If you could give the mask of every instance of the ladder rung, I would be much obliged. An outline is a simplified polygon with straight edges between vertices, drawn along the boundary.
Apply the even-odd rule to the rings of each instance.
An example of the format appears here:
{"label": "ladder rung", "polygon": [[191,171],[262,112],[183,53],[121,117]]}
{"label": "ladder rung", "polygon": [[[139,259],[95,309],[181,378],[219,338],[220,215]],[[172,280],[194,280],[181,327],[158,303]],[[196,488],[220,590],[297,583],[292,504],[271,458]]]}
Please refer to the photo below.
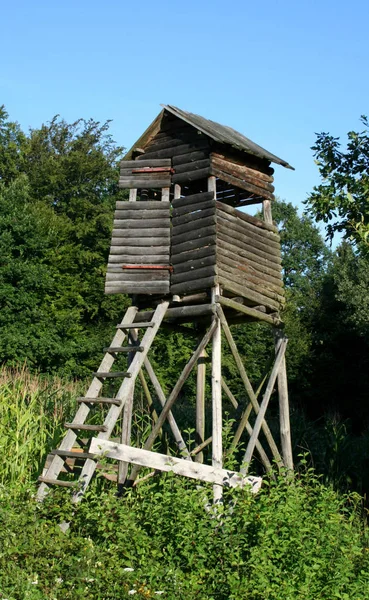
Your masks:
{"label": "ladder rung", "polygon": [[138,352],[142,352],[144,348],[142,347],[144,346],[135,346],[131,345],[133,346],[119,347],[112,347],[104,348],[103,352],[116,353],[120,352],[123,353]]}
{"label": "ladder rung", "polygon": [[68,429],[79,430],[93,431],[106,432],[108,428],[104,425],[90,425],[79,423],[66,423],[65,422],[64,427]]}
{"label": "ladder rung", "polygon": [[154,327],[155,323],[153,322],[136,322],[138,323],[124,324],[120,324],[115,327],[118,329],[125,329],[129,330],[130,329],[143,328],[150,327]]}
{"label": "ladder rung", "polygon": [[96,456],[92,454],[87,452],[82,452],[70,450],[71,451],[65,450],[53,450],[50,454],[68,458],[76,458],[86,459],[91,458],[92,460]]}
{"label": "ladder rung", "polygon": [[77,481],[66,481],[55,479],[50,479],[46,477],[39,476],[37,481],[42,482],[51,485],[56,485],[64,487],[76,487]]}
{"label": "ladder rung", "polygon": [[96,372],[92,374],[94,377],[101,378],[125,378],[125,377],[129,378],[132,376],[131,373],[127,372]]}
{"label": "ladder rung", "polygon": [[120,400],[119,400],[115,398],[99,397],[95,398],[83,397],[78,397],[77,400],[78,403],[97,404],[111,404],[119,406],[121,404]]}

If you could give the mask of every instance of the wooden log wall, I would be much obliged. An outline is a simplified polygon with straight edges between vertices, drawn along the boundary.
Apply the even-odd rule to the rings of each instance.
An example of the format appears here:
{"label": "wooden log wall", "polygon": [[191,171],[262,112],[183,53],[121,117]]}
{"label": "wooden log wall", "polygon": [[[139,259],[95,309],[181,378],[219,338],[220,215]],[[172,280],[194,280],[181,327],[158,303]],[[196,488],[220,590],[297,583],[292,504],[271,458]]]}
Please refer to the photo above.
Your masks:
{"label": "wooden log wall", "polygon": [[[169,294],[170,280],[170,201],[122,202],[118,201],[116,207],[111,245],[106,278],[105,290],[107,294],[123,293],[130,294]],[[151,267],[168,267],[166,268],[141,268],[145,266]]]}
{"label": "wooden log wall", "polygon": [[173,200],[172,225],[172,234],[171,259],[173,267],[173,272],[171,278],[171,293],[181,295],[186,293],[209,289],[215,284],[216,270],[216,206],[213,192],[206,192]]}
{"label": "wooden log wall", "polygon": [[137,158],[137,162],[171,159],[172,163],[172,183],[176,184],[189,183],[202,179],[207,178],[210,172],[210,143],[208,138],[203,134],[191,126],[176,119],[167,118],[163,123],[160,131],[150,142],[145,149],[145,153]]}
{"label": "wooden log wall", "polygon": [[244,160],[240,161],[233,157],[215,152],[210,153],[210,170],[211,174],[224,181],[242,190],[246,190],[256,198],[274,200],[273,169],[265,169],[270,172],[264,173],[257,164],[246,166]]}
{"label": "wooden log wall", "polygon": [[223,289],[241,296],[251,304],[265,305],[271,312],[280,310],[284,303],[284,292],[281,271],[281,260],[279,236],[276,227],[224,204],[218,201],[216,205],[217,257],[217,280]]}

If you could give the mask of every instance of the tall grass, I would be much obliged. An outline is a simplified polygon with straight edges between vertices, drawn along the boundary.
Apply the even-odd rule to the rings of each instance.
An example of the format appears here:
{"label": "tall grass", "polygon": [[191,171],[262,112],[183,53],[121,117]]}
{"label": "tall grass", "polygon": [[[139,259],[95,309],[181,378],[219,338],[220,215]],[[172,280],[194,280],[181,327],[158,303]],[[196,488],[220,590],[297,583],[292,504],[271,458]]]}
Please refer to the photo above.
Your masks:
{"label": "tall grass", "polygon": [[55,442],[61,438],[63,422],[69,418],[75,406],[74,398],[77,392],[77,384],[65,381],[57,377],[48,377],[31,374],[25,368],[16,370],[1,368],[0,376],[0,484],[14,486],[35,480],[42,468],[46,455],[55,446]]}

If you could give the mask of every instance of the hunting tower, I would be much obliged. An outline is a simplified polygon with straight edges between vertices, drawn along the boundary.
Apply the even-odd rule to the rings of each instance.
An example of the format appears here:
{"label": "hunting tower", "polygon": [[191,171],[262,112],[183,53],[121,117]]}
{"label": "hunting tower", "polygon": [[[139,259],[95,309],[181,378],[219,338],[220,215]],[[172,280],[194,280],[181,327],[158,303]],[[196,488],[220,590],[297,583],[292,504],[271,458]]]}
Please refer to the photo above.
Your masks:
{"label": "hunting tower", "polygon": [[[133,304],[127,311],[85,396],[79,399],[79,408],[73,422],[66,424],[68,432],[41,479],[40,498],[45,494],[49,485],[76,485],[67,478],[57,478],[67,460],[71,471],[79,458],[83,462],[74,499],[80,499],[98,464],[95,458],[102,453],[119,461],[118,483],[135,482],[140,467],[150,467],[154,470],[172,470],[180,474],[213,483],[215,501],[221,498],[223,486],[249,483],[256,489],[261,485],[259,478],[246,477],[255,450],[266,471],[270,470],[272,460],[280,467],[293,468],[291,447],[285,356],[286,344],[280,314],[284,302],[279,235],[271,217],[274,195],[272,163],[291,168],[289,164],[230,128],[171,106],[166,106],[129,151],[121,163],[119,186],[129,190],[129,201],[117,201],[105,286],[106,294],[129,294]],[[147,354],[160,327],[182,330],[197,336],[198,345],[168,397],[164,393]],[[274,329],[275,351],[259,389],[253,389],[233,338],[230,325],[247,321],[264,321]],[[196,411],[196,449],[188,448],[172,412],[173,406],[187,378],[195,367],[197,372]],[[131,446],[131,428],[134,385],[138,378],[150,404],[155,396],[161,411],[154,411],[152,430],[142,449]],[[238,473],[223,469],[222,429],[222,395],[236,412],[233,443],[235,447],[247,431],[247,445]],[[247,402],[241,403],[222,376],[222,329],[245,389]],[[152,451],[152,447],[167,419],[180,455],[168,457]],[[276,443],[266,420],[266,413],[273,390],[277,385],[279,396],[280,432]],[[211,402],[210,431],[205,421],[206,372],[211,373]],[[106,411],[102,424],[85,424],[95,405]],[[76,440],[87,430],[94,436],[82,449],[74,449]],[[262,208],[263,219],[248,214],[241,209],[256,204]],[[128,358],[126,371],[112,370],[112,366],[123,354]],[[101,393],[103,386],[111,385],[112,380],[119,381],[119,388],[106,396]],[[119,443],[110,440],[117,423],[121,423]],[[192,328],[182,326],[186,323],[194,324]],[[206,452],[211,448],[207,463]]]}

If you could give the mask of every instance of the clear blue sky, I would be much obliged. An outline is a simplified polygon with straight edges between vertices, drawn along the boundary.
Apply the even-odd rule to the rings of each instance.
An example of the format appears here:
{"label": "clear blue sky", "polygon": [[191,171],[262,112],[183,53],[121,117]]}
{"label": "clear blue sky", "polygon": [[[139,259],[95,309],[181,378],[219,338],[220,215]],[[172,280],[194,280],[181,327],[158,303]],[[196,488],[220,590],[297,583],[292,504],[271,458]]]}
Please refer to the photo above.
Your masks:
{"label": "clear blue sky", "polygon": [[82,117],[103,121],[113,119],[111,130],[116,141],[128,149],[160,111],[160,103],[171,104],[231,126],[292,164],[297,169],[293,172],[276,166],[276,194],[299,206],[319,179],[310,148],[315,138],[314,132],[327,131],[343,137],[349,129],[360,128],[359,116],[369,113],[369,45],[368,40],[369,0],[265,0],[261,2],[211,0],[178,2],[162,0],[116,1],[79,0],[58,2],[21,0],[14,2],[3,0],[1,4],[0,70],[0,104],[5,104],[10,117],[24,128],[37,127],[57,114],[69,121]]}

